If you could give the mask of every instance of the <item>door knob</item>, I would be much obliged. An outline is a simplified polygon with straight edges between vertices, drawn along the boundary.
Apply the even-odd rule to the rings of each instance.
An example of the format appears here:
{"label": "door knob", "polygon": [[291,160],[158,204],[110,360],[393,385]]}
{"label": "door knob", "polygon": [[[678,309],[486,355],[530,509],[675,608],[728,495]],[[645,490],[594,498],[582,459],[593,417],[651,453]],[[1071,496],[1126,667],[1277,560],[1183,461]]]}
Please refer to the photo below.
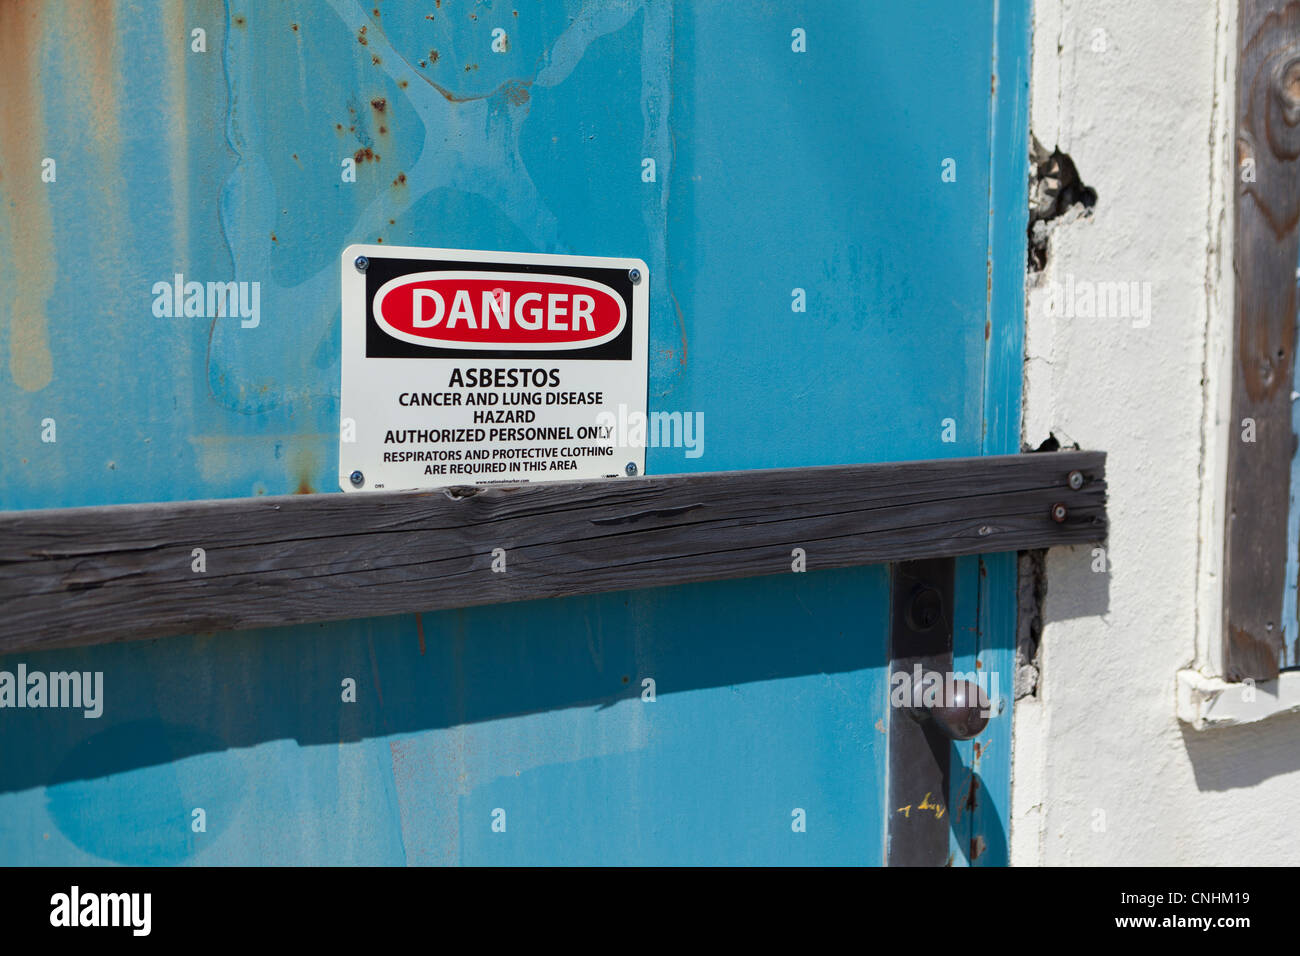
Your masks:
{"label": "door knob", "polygon": [[909,708],[914,717],[923,722],[931,722],[944,734],[952,740],[965,740],[973,738],[984,730],[989,720],[989,701],[977,684],[966,680],[958,680],[945,685],[940,694],[940,700],[931,705]]}

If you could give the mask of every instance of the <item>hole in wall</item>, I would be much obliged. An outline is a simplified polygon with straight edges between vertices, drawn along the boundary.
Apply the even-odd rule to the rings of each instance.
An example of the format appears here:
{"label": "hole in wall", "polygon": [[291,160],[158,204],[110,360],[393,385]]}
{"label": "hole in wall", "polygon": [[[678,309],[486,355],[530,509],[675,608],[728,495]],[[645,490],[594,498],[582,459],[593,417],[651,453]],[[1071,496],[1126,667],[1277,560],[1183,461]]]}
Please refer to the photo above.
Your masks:
{"label": "hole in wall", "polygon": [[1039,446],[1035,447],[1024,446],[1022,450],[1030,453],[1043,452],[1054,452],[1060,450],[1061,445],[1054,433],[1049,433],[1048,437],[1041,442]]}
{"label": "hole in wall", "polygon": [[1028,268],[1030,272],[1041,272],[1046,266],[1049,249],[1050,222],[1072,213],[1083,216],[1089,215],[1097,200],[1097,191],[1084,183],[1072,158],[1058,148],[1049,151],[1035,137],[1031,136],[1028,242]]}

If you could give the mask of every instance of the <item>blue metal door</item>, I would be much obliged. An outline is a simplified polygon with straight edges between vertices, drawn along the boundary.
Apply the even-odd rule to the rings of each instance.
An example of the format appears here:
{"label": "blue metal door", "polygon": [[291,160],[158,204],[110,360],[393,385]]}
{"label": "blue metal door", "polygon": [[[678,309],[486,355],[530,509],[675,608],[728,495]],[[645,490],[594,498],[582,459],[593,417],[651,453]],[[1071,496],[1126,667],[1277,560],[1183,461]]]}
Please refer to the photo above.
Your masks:
{"label": "blue metal door", "polygon": [[[650,474],[952,457],[1017,451],[1026,174],[1028,0],[733,4],[651,1],[331,3],[6,4],[0,7],[0,61],[6,117],[0,133],[0,355],[0,509],[23,509],[334,490],[339,410],[339,252],[351,242],[642,257],[651,273],[650,409],[703,416],[699,448],[650,448]],[[999,710],[978,740],[956,746],[952,793],[887,805],[889,568],[873,567],[782,576],[254,632],[199,634],[0,658],[0,669],[103,672],[103,715],[53,710],[0,711],[0,860],[9,863],[882,863],[891,814],[932,812],[950,819],[954,863],[1005,863],[1014,639],[1014,556],[957,561],[955,666],[992,675]],[[155,287],[180,281],[245,283],[239,314],[160,315]]]}

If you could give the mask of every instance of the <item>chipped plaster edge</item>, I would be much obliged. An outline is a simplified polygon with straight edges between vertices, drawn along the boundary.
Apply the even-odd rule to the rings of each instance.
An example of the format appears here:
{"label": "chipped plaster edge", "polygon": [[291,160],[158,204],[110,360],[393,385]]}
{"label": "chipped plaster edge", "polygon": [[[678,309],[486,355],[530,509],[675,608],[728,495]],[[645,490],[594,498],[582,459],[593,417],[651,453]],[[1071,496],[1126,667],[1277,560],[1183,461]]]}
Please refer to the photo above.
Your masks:
{"label": "chipped plaster edge", "polygon": [[1182,723],[1197,731],[1254,723],[1280,715],[1300,712],[1300,671],[1283,671],[1277,680],[1255,683],[1233,683],[1186,668],[1177,673],[1177,716]]}

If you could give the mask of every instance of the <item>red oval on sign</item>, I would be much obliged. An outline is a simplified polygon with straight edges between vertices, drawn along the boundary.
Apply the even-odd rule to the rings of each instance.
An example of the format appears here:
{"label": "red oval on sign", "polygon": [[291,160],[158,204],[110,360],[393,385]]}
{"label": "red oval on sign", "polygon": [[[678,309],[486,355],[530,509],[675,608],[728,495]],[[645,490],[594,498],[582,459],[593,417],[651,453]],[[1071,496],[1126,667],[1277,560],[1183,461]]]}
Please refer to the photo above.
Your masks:
{"label": "red oval on sign", "polygon": [[373,306],[375,321],[390,336],[409,343],[431,347],[460,349],[545,350],[587,348],[612,340],[625,328],[627,320],[625,300],[606,285],[575,277],[508,273],[439,271],[401,276],[384,284],[375,295]]}

